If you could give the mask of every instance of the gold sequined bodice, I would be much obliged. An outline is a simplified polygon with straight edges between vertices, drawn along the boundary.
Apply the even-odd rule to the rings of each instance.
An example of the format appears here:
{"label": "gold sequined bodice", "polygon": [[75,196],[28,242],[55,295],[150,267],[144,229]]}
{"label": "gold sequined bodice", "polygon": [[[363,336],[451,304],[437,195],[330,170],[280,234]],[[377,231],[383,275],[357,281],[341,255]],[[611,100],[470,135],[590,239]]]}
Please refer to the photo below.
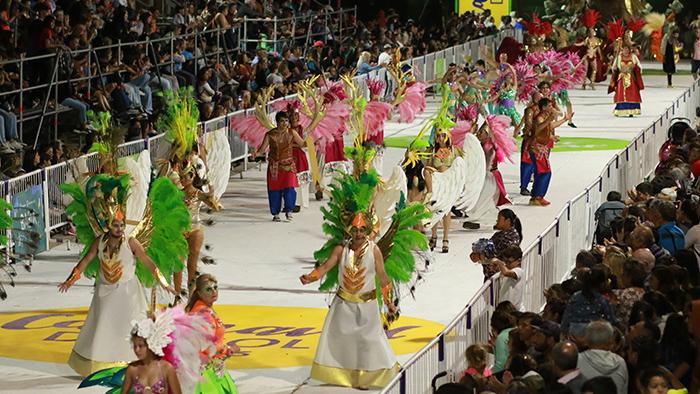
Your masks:
{"label": "gold sequined bodice", "polygon": [[370,240],[365,245],[357,250],[353,250],[348,246],[344,247],[343,255],[340,263],[339,276],[339,280],[342,290],[350,294],[361,294],[375,289],[374,245]]}
{"label": "gold sequined bodice", "polygon": [[133,276],[135,271],[134,260],[125,238],[120,239],[114,250],[109,249],[109,236],[104,236],[100,241],[98,247],[98,256],[100,263],[100,277],[103,282],[107,284],[114,284],[124,280],[129,280]]}

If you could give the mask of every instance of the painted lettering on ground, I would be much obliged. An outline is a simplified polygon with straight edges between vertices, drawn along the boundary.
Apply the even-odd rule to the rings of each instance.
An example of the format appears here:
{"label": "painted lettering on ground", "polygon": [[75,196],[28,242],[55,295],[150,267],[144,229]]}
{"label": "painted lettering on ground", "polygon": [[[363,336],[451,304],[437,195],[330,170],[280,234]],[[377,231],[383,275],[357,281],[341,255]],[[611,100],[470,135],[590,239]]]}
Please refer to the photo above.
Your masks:
{"label": "painted lettering on ground", "polygon": [[[229,368],[239,369],[256,368],[278,368],[311,365],[327,309],[231,305],[217,305],[215,309],[226,326],[226,339],[228,343],[238,345],[243,351],[228,361]],[[87,314],[87,308],[47,310],[7,313],[0,313],[0,357],[48,362],[65,363]],[[386,333],[396,354],[408,354],[416,352],[439,332],[444,326],[430,321],[403,316]],[[125,333],[123,340],[127,341],[129,333]]]}

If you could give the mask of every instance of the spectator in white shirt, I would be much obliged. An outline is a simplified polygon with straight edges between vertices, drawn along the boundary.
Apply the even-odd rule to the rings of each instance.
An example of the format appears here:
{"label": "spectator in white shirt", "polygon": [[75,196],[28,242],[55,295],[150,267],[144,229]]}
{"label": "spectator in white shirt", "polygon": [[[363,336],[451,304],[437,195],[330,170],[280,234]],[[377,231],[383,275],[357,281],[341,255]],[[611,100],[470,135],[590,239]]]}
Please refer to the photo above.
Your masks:
{"label": "spectator in white shirt", "polygon": [[515,306],[518,311],[524,311],[522,300],[523,298],[523,280],[522,282],[523,270],[521,267],[522,251],[518,245],[512,245],[505,248],[501,254],[500,259],[495,260],[502,277],[500,294],[503,301],[508,300]]}
{"label": "spectator in white shirt", "polygon": [[391,63],[392,59],[392,48],[393,48],[391,44],[385,44],[384,47],[384,51],[380,54],[378,58],[378,62],[379,66],[385,67]]}

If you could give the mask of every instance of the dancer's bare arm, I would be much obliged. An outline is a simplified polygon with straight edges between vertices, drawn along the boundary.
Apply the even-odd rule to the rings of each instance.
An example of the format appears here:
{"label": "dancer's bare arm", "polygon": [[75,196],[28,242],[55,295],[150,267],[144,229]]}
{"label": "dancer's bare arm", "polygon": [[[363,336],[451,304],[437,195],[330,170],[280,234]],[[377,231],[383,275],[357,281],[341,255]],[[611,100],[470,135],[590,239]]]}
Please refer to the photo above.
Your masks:
{"label": "dancer's bare arm", "polygon": [[96,238],[91,245],[89,250],[85,256],[81,259],[71,272],[69,276],[63,283],[59,284],[58,288],[61,293],[65,292],[79,279],[82,272],[84,272],[88,265],[97,255],[98,251],[98,247],[100,239]]}
{"label": "dancer's bare arm", "polygon": [[310,273],[301,276],[300,280],[302,284],[306,284],[311,283],[319,279],[324,275],[337,264],[339,260],[343,250],[343,246],[338,244],[334,249],[330,257],[321,265]]}

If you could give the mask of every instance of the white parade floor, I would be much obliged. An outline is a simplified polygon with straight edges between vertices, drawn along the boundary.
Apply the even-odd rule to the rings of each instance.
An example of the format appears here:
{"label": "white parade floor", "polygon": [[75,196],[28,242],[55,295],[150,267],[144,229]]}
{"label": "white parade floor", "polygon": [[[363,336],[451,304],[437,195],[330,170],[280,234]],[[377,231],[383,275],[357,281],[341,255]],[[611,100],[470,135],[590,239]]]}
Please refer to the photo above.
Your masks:
{"label": "white parade floor", "polygon": [[[321,226],[320,203],[312,200],[310,208],[296,214],[292,222],[272,223],[267,206],[264,170],[254,165],[240,179],[237,175],[232,177],[223,200],[225,210],[215,215],[216,225],[206,228],[206,244],[213,246],[208,252],[218,263],[200,268],[219,277],[220,294],[218,304],[234,306],[223,319],[225,323],[234,325],[231,338],[248,338],[240,344],[250,354],[233,358],[229,366],[241,393],[341,393],[355,390],[319,386],[318,382],[308,381],[309,365],[318,336],[310,331],[320,329],[328,297],[317,292],[315,285],[302,286],[297,277],[313,268],[312,254],[324,241]],[[32,274],[20,273],[17,287],[10,290],[8,299],[0,304],[0,393],[74,393],[80,380],[65,363],[32,361],[43,359],[41,341],[62,341],[56,336],[48,337],[40,321],[24,323],[20,335],[13,331],[19,329],[7,323],[6,314],[40,310],[56,310],[88,307],[92,295],[90,282],[84,279],[63,296],[56,291],[56,285],[65,278],[77,260],[78,249],[74,245],[69,252],[65,244],[37,257]],[[434,253],[434,259],[415,292],[415,300],[407,297],[401,306],[402,316],[397,325],[411,334],[410,340],[404,340],[400,361],[404,361],[445,324],[455,317],[482,283],[481,269],[467,260],[471,242],[481,237],[489,237],[494,231],[488,226],[476,231],[461,230],[461,220],[454,219],[449,254]],[[612,95],[606,95],[606,86],[600,83],[596,91],[573,90],[569,93],[574,105],[576,130],[563,125],[557,132],[564,137],[612,138],[629,140],[661,113],[691,82],[691,76],[675,77],[676,88],[668,90],[663,76],[646,76],[642,103],[643,116],[635,118],[615,118],[612,114]],[[578,194],[596,178],[614,152],[608,151],[557,152],[552,154],[553,177],[547,198],[553,203],[548,207],[531,207],[527,205],[528,198],[518,195],[519,163],[500,166],[507,188],[514,202],[513,209],[523,221],[525,247],[546,228],[568,200]],[[420,127],[417,123],[428,118],[426,114],[412,125],[388,124],[386,136],[416,135]],[[404,153],[400,149],[389,149],[384,161],[385,169],[398,162]],[[67,322],[54,324],[54,328],[77,333],[76,325]],[[16,354],[3,353],[2,346],[18,348]],[[93,388],[79,391],[87,393],[98,393],[106,390]],[[35,351],[21,351],[28,343],[33,343]],[[266,335],[265,330],[278,330],[279,336]],[[427,112],[435,108],[435,100],[431,98]],[[68,339],[63,348],[70,350],[72,343]],[[306,319],[316,312],[312,321]]]}

